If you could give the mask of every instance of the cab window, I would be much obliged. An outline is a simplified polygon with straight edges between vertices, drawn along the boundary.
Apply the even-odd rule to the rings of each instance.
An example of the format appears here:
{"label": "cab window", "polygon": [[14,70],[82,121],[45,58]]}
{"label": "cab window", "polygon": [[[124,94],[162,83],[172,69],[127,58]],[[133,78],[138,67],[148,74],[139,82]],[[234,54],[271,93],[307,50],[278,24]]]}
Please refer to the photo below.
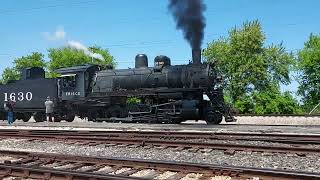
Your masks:
{"label": "cab window", "polygon": [[62,87],[65,88],[75,88],[76,86],[76,75],[74,74],[70,74],[65,75],[62,75]]}

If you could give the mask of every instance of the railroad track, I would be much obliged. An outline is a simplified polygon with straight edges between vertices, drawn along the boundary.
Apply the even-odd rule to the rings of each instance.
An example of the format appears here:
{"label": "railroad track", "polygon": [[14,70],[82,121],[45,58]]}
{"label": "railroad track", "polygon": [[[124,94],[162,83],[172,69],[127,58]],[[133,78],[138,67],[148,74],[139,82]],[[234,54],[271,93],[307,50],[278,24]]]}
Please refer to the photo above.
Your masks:
{"label": "railroad track", "polygon": [[[179,150],[185,150],[207,152],[214,150],[222,150],[231,155],[238,151],[264,152],[277,153],[289,153],[301,156],[308,154],[320,154],[320,149],[312,146],[307,146],[307,144],[319,144],[320,140],[320,135],[287,134],[274,134],[244,133],[220,133],[198,132],[182,132],[176,131],[172,132],[166,131],[109,131],[101,132],[83,131],[39,130],[0,130],[0,138],[6,139],[9,138],[19,138],[27,139],[31,141],[37,140],[50,141],[61,141],[69,143],[76,143],[76,144],[93,146],[98,145],[120,145],[140,147],[144,147],[171,148],[175,148]],[[238,143],[239,140],[244,141],[258,141],[275,142],[278,144],[269,146],[261,145],[255,145]],[[282,144],[286,144],[288,146],[283,146]]]}
{"label": "railroad track", "polygon": [[53,180],[58,179],[78,180],[83,179],[97,180],[104,179],[115,179],[119,180],[128,179],[200,179],[224,179],[222,178],[244,179],[320,179],[320,174],[316,173],[312,173],[278,170],[259,168],[252,168],[229,166],[222,166],[206,164],[187,163],[183,163],[164,161],[155,161],[131,159],[110,158],[64,155],[41,153],[36,153],[16,151],[0,151],[0,177],[3,178],[11,177],[20,178],[49,179]]}
{"label": "railroad track", "polygon": [[248,116],[264,117],[320,117],[320,114],[267,114],[263,115],[259,114],[238,114],[234,116],[242,116],[246,117],[246,116],[250,117]]}

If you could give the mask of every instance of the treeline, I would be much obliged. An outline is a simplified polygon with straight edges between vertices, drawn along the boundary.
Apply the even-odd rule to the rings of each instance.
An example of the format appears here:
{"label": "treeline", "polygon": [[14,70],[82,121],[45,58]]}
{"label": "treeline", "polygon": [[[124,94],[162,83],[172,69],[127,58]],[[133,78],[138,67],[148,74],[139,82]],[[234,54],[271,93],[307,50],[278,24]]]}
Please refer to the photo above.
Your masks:
{"label": "treeline", "polygon": [[[266,45],[266,36],[262,29],[261,24],[258,21],[246,22],[240,27],[236,27],[231,29],[226,37],[222,37],[209,43],[203,54],[206,59],[209,63],[215,63],[217,67],[224,77],[225,87],[225,100],[241,113],[260,114],[295,114],[310,112],[320,101],[320,35],[311,34],[309,38],[305,43],[303,49],[296,52],[290,52],[281,44],[276,44]],[[35,52],[30,55],[15,59],[13,67],[5,69],[2,75],[1,83],[6,83],[12,80],[18,80],[20,77],[20,70],[29,67],[41,67],[46,69],[47,77],[55,77],[54,70],[63,67],[69,67],[84,64],[98,64],[105,68],[110,65],[115,65],[115,61],[108,51],[96,46],[87,48],[77,49],[70,47],[56,48],[48,49],[48,55],[49,61],[45,62],[43,54]],[[290,77],[294,77],[299,83],[298,92],[287,91],[283,92],[279,89],[283,85],[289,85],[293,81]],[[320,106],[313,112],[320,113]],[[301,103],[296,98],[297,96],[301,97]]]}
{"label": "treeline", "polygon": [[[215,63],[224,76],[225,88],[225,100],[229,103],[241,113],[260,114],[287,114],[306,113],[312,110],[316,105],[320,103],[320,36],[311,34],[308,40],[304,43],[304,48],[294,53],[289,51],[281,44],[276,44],[266,45],[266,36],[262,29],[261,24],[256,20],[251,22],[246,22],[240,27],[236,27],[231,29],[226,37],[222,37],[209,43],[207,47],[204,51],[204,55],[208,62]],[[290,77],[294,77],[299,83],[298,92],[287,91],[283,92],[280,89],[281,85],[289,85],[293,81]],[[302,98],[300,104],[295,97],[298,95]],[[320,113],[319,108],[314,113]]]}
{"label": "treeline", "polygon": [[[22,69],[32,67],[40,67],[46,69],[46,77],[55,77],[56,75],[54,72],[56,69],[86,64],[97,64],[104,68],[108,66],[114,66],[115,64],[114,58],[111,56],[108,50],[97,46],[92,46],[86,51],[80,49],[76,49],[71,47],[55,48],[48,49],[48,55],[49,61],[46,62],[44,58],[44,54],[38,52],[34,52],[29,55],[25,56],[15,59],[13,63],[13,67],[9,67],[5,68],[2,74],[0,82],[4,84],[8,83],[9,81],[18,80],[20,79],[20,73]],[[100,55],[95,57],[94,55]]]}

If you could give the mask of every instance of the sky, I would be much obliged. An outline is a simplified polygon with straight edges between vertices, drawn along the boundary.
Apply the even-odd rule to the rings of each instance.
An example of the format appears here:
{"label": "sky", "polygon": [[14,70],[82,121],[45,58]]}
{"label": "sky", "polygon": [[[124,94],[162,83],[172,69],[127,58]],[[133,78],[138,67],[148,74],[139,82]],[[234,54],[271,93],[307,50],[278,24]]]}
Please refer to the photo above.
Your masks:
{"label": "sky", "polygon": [[[184,39],[181,31],[177,30],[173,18],[167,8],[169,0],[46,0],[2,0],[0,7],[0,74],[5,67],[11,67],[14,59],[35,52],[40,52],[47,55],[47,49],[66,46],[69,41],[79,43],[85,46],[97,45],[108,49],[117,62],[117,68],[123,68],[134,67],[134,56],[139,53],[146,53],[149,59],[149,66],[153,64],[154,57],[161,54],[169,56],[173,64],[181,64],[188,63],[191,55],[190,47]],[[227,35],[229,28],[242,25],[244,21],[259,20],[267,37],[266,45],[283,43],[288,51],[296,51],[301,48],[311,33],[319,33],[320,27],[318,10],[320,6],[320,0],[203,0],[207,7],[204,15],[206,19],[205,33],[202,48],[206,47],[207,43]],[[294,81],[291,85],[282,87],[283,90],[295,90],[298,84]]]}

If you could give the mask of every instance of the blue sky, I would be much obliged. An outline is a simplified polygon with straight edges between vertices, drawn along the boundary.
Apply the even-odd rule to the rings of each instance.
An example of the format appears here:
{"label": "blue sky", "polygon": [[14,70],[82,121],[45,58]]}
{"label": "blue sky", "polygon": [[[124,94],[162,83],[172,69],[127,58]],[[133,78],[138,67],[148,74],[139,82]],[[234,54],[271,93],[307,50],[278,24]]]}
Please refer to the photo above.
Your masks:
{"label": "blue sky", "polygon": [[[183,38],[181,31],[176,30],[174,21],[167,9],[168,0],[46,0],[1,0],[0,19],[1,24],[0,33],[0,60],[1,64],[0,73],[6,66],[11,66],[15,58],[37,51],[47,54],[47,48],[61,47],[66,45],[68,41],[76,41],[88,46],[95,44],[109,49],[110,53],[114,56],[118,64],[118,68],[134,67],[134,56],[138,53],[148,54],[150,66],[155,55],[164,54],[169,56],[174,64],[188,63],[191,53],[188,43]],[[262,23],[263,29],[267,36],[267,44],[283,42],[284,46],[289,50],[296,50],[302,48],[310,33],[319,33],[320,25],[318,21],[320,17],[318,10],[320,6],[320,1],[314,0],[204,0],[207,7],[205,14],[206,20],[205,36],[202,48],[206,47],[207,43],[221,36],[225,36],[230,28],[241,25],[245,20],[258,20]],[[298,84],[294,83],[284,89],[294,90]]]}

